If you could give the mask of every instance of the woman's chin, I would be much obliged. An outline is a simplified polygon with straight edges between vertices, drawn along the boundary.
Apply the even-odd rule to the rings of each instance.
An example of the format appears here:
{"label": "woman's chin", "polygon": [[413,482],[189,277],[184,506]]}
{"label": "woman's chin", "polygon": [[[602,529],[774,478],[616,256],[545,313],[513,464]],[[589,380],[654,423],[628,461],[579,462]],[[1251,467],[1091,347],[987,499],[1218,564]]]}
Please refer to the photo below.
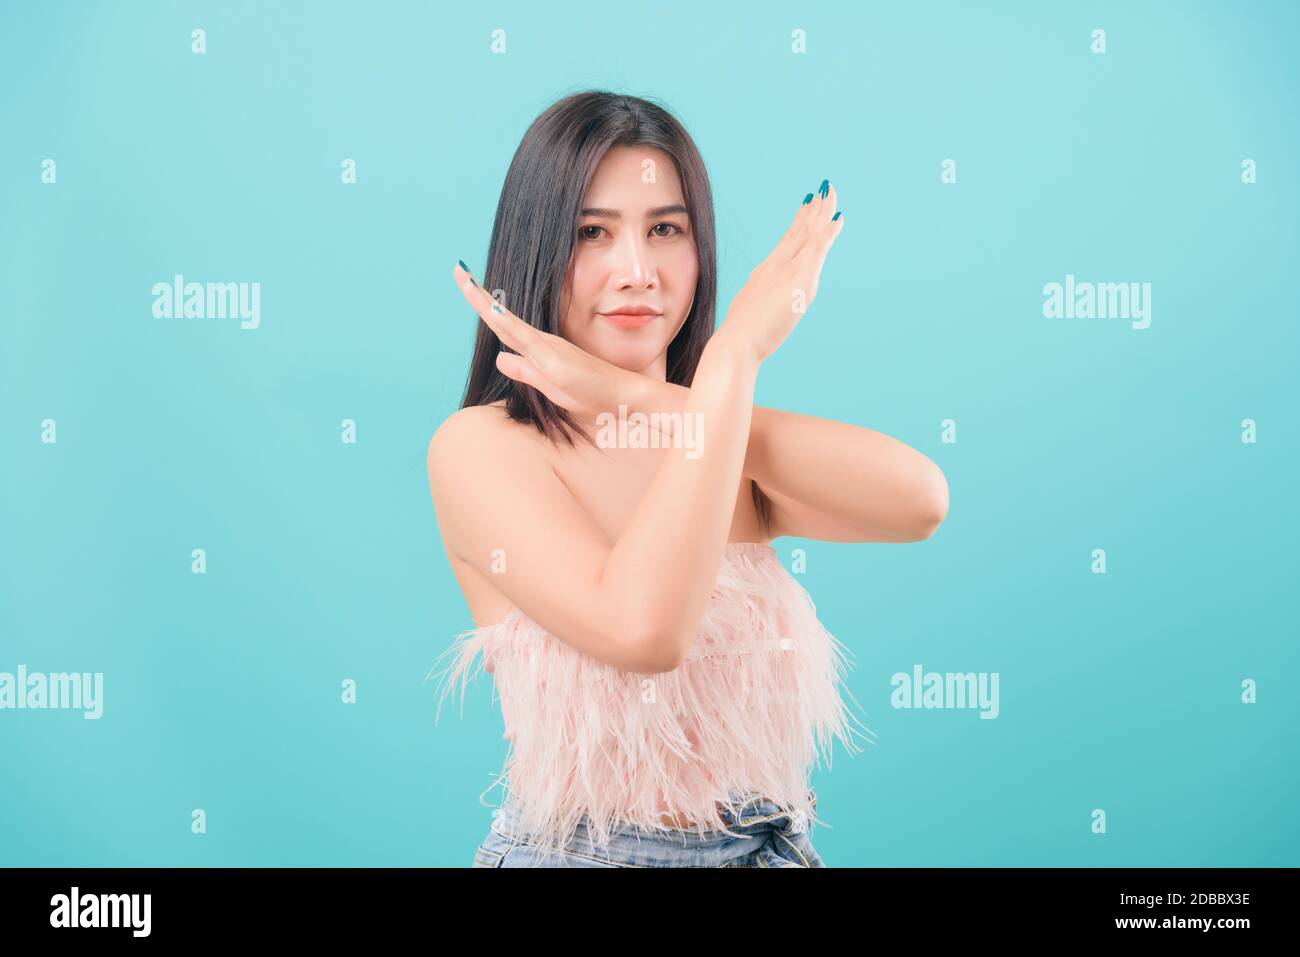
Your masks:
{"label": "woman's chin", "polygon": [[662,352],[653,349],[604,345],[598,349],[588,349],[592,354],[613,365],[628,371],[640,373],[652,365]]}

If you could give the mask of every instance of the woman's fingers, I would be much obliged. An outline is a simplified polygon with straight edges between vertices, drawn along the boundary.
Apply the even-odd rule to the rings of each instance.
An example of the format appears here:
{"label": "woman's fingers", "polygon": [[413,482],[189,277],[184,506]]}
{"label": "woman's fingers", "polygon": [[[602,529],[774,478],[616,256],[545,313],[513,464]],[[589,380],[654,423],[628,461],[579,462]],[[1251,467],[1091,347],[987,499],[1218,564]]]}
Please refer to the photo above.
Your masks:
{"label": "woman's fingers", "polygon": [[822,197],[821,184],[811,193],[812,199],[799,208],[789,230],[773,252],[773,256],[787,260],[797,257],[803,247],[822,225],[831,220],[836,210],[836,197],[834,185],[825,180],[826,196]]}
{"label": "woman's fingers", "polygon": [[469,272],[463,269],[458,263],[453,272],[453,276],[470,306],[497,335],[504,344],[525,355],[534,347],[542,333],[506,309],[474,280]]}
{"label": "woman's fingers", "polygon": [[826,197],[819,196],[810,206],[814,207],[802,224],[801,230],[796,237],[797,246],[790,259],[789,266],[793,271],[795,285],[803,290],[805,308],[810,305],[817,291],[824,262],[830,247],[842,228],[844,216],[837,217],[835,188],[828,183]]}
{"label": "woman's fingers", "polygon": [[502,345],[516,352],[498,352],[496,366],[507,377],[538,389],[559,405],[573,411],[582,411],[582,405],[565,389],[575,372],[574,365],[581,351],[562,338],[535,328],[509,311],[483,289],[458,262],[453,274],[469,304],[497,336]]}
{"label": "woman's fingers", "polygon": [[810,216],[810,210],[817,202],[820,193],[816,191],[810,194],[812,198],[806,202],[802,203],[796,211],[788,229],[771,253],[771,258],[786,259],[792,258],[802,244],[804,231]]}
{"label": "woman's fingers", "polygon": [[830,212],[831,219],[824,222],[818,222],[810,231],[806,241],[798,256],[801,262],[801,271],[806,269],[814,284],[819,283],[820,275],[830,248],[842,230],[845,217],[837,211]]}
{"label": "woman's fingers", "polygon": [[791,258],[798,257],[807,243],[816,241],[833,218],[837,210],[837,195],[834,185],[828,182],[826,187],[827,191],[826,197],[822,197],[819,190],[815,195],[814,201],[810,203],[808,213],[801,226]]}
{"label": "woman's fingers", "polygon": [[834,193],[833,188],[827,198],[824,213],[827,218],[819,221],[810,228],[807,240],[807,245],[818,258],[819,269],[821,261],[843,227],[844,217],[836,207],[834,200]]}
{"label": "woman's fingers", "polygon": [[822,222],[827,222],[832,218],[837,210],[837,192],[834,184],[828,182],[827,187],[827,195],[822,199],[820,208],[818,212],[818,220]]}
{"label": "woman's fingers", "polygon": [[496,367],[509,378],[537,389],[553,402],[565,409],[580,413],[584,411],[583,405],[567,392],[559,387],[546,376],[526,357],[516,354],[502,351],[497,354]]}
{"label": "woman's fingers", "polygon": [[[512,359],[506,359],[507,367],[502,367],[500,358],[497,365],[505,375],[536,387],[547,394],[556,393],[562,397],[554,399],[561,404],[573,401],[553,381],[552,376],[563,378],[563,370],[555,353],[555,346],[565,341],[530,325],[512,313],[474,281],[468,272],[458,264],[456,275],[466,300],[497,336],[500,342],[528,360],[523,367],[512,363]],[[521,372],[526,378],[513,374],[511,370]]]}

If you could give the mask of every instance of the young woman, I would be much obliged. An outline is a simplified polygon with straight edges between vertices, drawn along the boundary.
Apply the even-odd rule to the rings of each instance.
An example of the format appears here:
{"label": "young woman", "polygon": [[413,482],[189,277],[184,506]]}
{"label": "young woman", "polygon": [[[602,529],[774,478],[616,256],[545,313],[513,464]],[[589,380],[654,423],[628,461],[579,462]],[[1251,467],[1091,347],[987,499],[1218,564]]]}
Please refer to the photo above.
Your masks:
{"label": "young woman", "polygon": [[754,269],[715,330],[716,256],[710,186],[702,159],[685,129],[659,105],[634,97],[587,91],[556,102],[530,125],[509,168],[498,205],[486,267],[477,277],[459,262],[452,275],[479,322],[466,395],[428,445],[429,482],[442,541],[477,628],[456,637],[448,691],[480,651],[501,698],[510,750],[501,776],[508,794],[474,860],[474,866],[824,866],[807,834],[817,806],[808,775],[835,736],[854,749],[842,693],[845,649],[820,625],[808,593],[785,571],[769,542],[784,535],[838,542],[910,542],[928,538],[947,514],[947,484],[938,466],[912,448],[873,430],[753,405],[756,376],[813,302],[827,252],[845,225],[832,183],[792,200],[793,220],[769,256]]}

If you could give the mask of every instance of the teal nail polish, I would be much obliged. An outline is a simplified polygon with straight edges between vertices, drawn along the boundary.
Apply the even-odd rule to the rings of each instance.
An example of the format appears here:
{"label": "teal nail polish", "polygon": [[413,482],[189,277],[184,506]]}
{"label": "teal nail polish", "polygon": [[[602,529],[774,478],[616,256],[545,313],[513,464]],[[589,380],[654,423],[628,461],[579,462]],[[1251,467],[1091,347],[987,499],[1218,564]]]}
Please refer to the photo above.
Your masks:
{"label": "teal nail polish", "polygon": [[[471,272],[466,265],[463,260],[458,260],[458,263],[463,270],[467,273]],[[472,285],[477,286],[477,284],[472,275],[468,277]]]}
{"label": "teal nail polish", "polygon": [[832,217],[832,221],[835,221],[839,219],[841,215],[841,211],[837,211],[837,213]]}
{"label": "teal nail polish", "polygon": [[805,197],[803,201],[803,205],[810,203],[813,197],[814,193],[808,193]]}
{"label": "teal nail polish", "polygon": [[820,185],[819,190],[822,199],[826,198],[829,188],[829,179],[824,179]]}

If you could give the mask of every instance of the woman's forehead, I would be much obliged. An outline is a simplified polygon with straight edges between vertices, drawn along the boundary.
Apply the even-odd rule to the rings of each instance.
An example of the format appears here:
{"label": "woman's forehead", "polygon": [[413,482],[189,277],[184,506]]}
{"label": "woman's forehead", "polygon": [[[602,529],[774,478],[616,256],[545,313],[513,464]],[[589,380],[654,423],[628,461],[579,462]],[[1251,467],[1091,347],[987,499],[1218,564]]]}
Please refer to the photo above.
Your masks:
{"label": "woman's forehead", "polygon": [[669,205],[685,205],[679,175],[669,155],[654,147],[613,147],[602,159],[593,176],[584,200],[584,207],[604,208],[639,213]]}

